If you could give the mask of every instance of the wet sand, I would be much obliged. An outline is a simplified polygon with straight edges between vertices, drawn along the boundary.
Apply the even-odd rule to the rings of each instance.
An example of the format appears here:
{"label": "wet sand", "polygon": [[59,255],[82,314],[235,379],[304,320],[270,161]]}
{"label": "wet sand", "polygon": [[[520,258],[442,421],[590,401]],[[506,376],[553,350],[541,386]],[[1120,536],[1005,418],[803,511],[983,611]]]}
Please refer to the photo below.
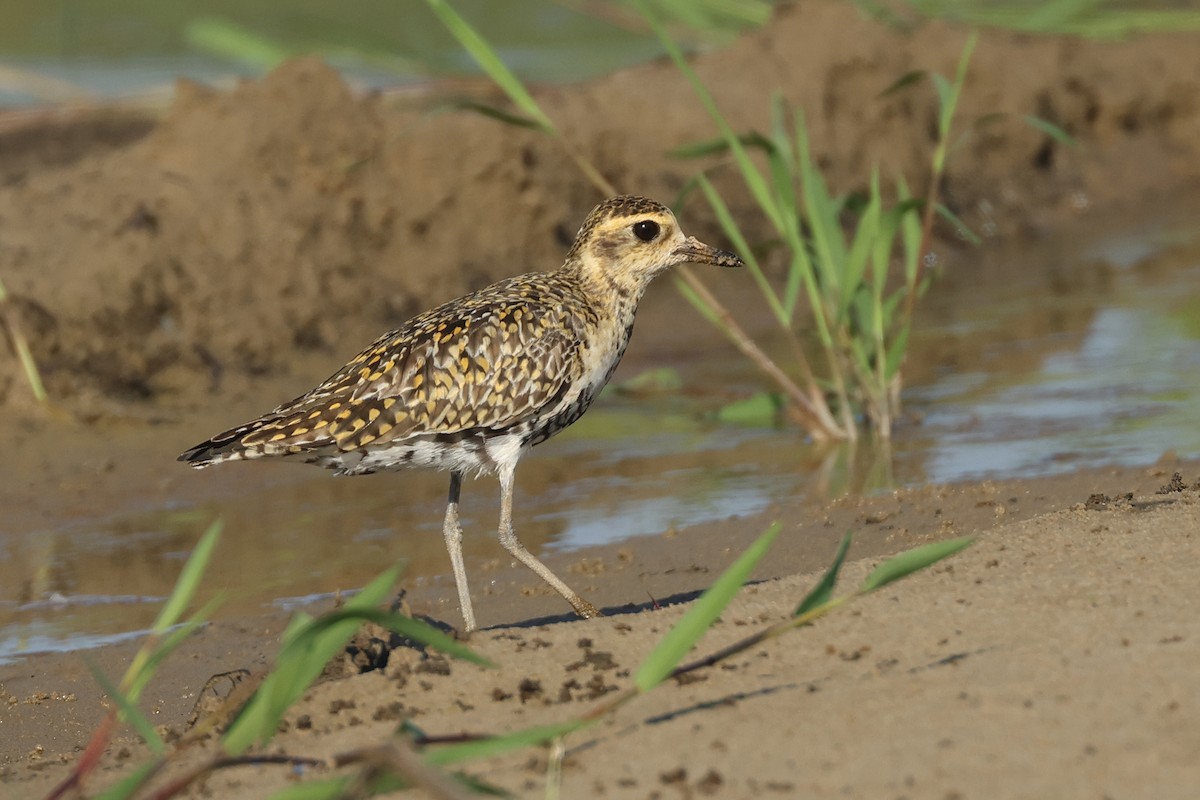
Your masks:
{"label": "wet sand", "polygon": [[[842,586],[854,587],[881,556],[939,537],[976,534],[977,544],[965,552],[788,636],[761,645],[684,683],[669,682],[595,728],[568,737],[562,796],[788,796],[1187,797],[1200,776],[1194,754],[1200,742],[1200,690],[1191,667],[1200,652],[1193,588],[1200,577],[1200,463],[1171,463],[1038,480],[920,488],[872,498],[778,507],[763,514],[550,560],[608,615],[588,622],[566,618],[563,603],[519,568],[498,568],[476,602],[484,629],[469,644],[499,665],[491,670],[393,649],[387,668],[321,682],[291,712],[271,751],[320,759],[386,739],[401,718],[409,718],[428,734],[498,733],[571,719],[631,684],[631,672],[698,593],[774,518],[785,522],[781,539],[697,651],[703,655],[785,617],[812,585],[844,530],[857,531]],[[38,797],[62,776],[102,713],[101,696],[77,653],[35,657],[1,668],[3,797]],[[268,666],[285,617],[277,615],[215,622],[183,646],[151,686],[142,705],[165,730],[181,735],[209,677],[237,670],[257,672]],[[523,796],[541,795],[546,755],[534,750],[471,765],[469,772]],[[221,772],[203,785],[218,797],[260,797],[289,783],[287,768],[265,765]],[[132,730],[118,734],[95,784],[102,786],[149,754]],[[412,590],[406,598],[414,612],[454,621],[458,609],[446,586]],[[111,674],[118,674],[135,648],[130,644],[96,650],[91,656]],[[197,762],[212,743],[183,754],[178,769]]]}

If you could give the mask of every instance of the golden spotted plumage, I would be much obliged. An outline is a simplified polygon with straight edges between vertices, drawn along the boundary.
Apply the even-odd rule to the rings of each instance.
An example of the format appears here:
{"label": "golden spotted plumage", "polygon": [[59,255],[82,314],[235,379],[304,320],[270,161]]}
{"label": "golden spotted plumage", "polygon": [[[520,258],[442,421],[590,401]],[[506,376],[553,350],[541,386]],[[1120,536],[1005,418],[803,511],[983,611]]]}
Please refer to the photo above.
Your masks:
{"label": "golden spotted plumage", "polygon": [[519,544],[511,530],[511,476],[522,453],[579,419],[613,373],[628,342],[638,303],[651,280],[668,266],[689,261],[739,267],[738,257],[684,236],[669,209],[650,199],[621,195],[597,206],[584,222],[562,268],[553,272],[531,273],[510,278],[416,316],[396,330],[385,333],[319,386],[257,419],[217,435],[180,455],[194,467],[267,456],[294,457],[350,475],[419,465],[449,470],[453,476],[445,528],[467,631],[475,626],[462,565],[457,506],[461,476],[469,471],[498,473],[502,487],[501,543],[561,593],[583,617],[599,613],[570,590]]}

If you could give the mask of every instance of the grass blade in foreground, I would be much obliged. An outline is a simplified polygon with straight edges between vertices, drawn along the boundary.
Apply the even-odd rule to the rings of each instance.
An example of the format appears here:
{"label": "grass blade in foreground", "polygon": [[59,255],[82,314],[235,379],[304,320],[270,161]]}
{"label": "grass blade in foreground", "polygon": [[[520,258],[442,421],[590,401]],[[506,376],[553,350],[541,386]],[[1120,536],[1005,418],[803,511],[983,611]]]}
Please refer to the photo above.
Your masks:
{"label": "grass blade in foreground", "polygon": [[171,630],[177,623],[194,596],[219,538],[224,523],[216,519],[207,529],[188,558],[170,596],[153,623],[150,637],[135,655],[120,684],[120,690],[125,692],[130,702],[136,703],[142,690],[166,655],[186,638],[183,634],[170,635]]}
{"label": "grass blade in foreground", "polygon": [[[138,650],[122,678],[119,687],[112,687],[107,678],[95,671],[97,680],[146,739],[148,745],[157,753],[163,752],[162,743],[153,729],[147,737],[136,704],[144,687],[154,675],[164,658],[187,637],[185,636],[201,624],[196,616],[180,629],[172,630],[194,595],[221,532],[222,523],[218,519],[208,527],[186,562],[170,596],[155,620],[150,635]],[[92,733],[88,743],[71,773],[48,794],[47,798],[60,798],[72,793],[78,794],[83,781],[98,765],[104,751],[111,740],[117,716],[111,709]],[[104,797],[121,798],[131,796],[158,767],[160,762],[154,760],[141,767],[105,793]],[[214,606],[214,601],[205,606],[206,610]]]}
{"label": "grass blade in foreground", "polygon": [[969,536],[923,545],[904,552],[880,564],[866,579],[860,590],[861,594],[869,593],[963,550],[972,544],[974,539]]}
{"label": "grass blade in foreground", "polygon": [[119,690],[92,659],[84,656],[85,664],[95,680],[118,707],[121,716],[133,726],[155,755],[161,756],[166,750],[166,745],[148,719],[130,698]]}
{"label": "grass blade in foreground", "polygon": [[148,761],[113,786],[95,796],[95,800],[125,800],[133,796],[142,785],[158,770],[159,764],[155,761]]}
{"label": "grass blade in foreground", "polygon": [[[360,624],[359,619],[341,619],[336,623],[320,630],[317,634],[305,638],[302,649],[292,649],[288,646],[297,641],[301,634],[295,631],[288,638],[275,669],[263,682],[237,718],[232,722],[224,739],[225,751],[237,756],[255,743],[264,743],[272,737],[284,713],[320,674],[325,665],[345,644]],[[398,576],[398,567],[386,571],[346,603],[345,610],[372,608],[384,600]]]}
{"label": "grass blade in foreground", "polygon": [[543,744],[591,724],[598,720],[578,718],[561,723],[524,729],[510,734],[486,738],[475,741],[449,745],[431,752],[426,759],[428,763],[441,766],[456,763],[462,761],[495,756],[524,747]]}
{"label": "grass blade in foreground", "polygon": [[743,585],[754,568],[765,555],[782,528],[781,523],[777,522],[769,527],[717,580],[696,602],[640,666],[635,677],[635,686],[642,692],[647,692],[667,678],[683,658],[710,627]]}
{"label": "grass blade in foreground", "polygon": [[171,596],[161,610],[152,627],[154,634],[163,634],[176,623],[195,594],[221,532],[223,524],[219,519],[211,524],[193,550],[181,572]]}
{"label": "grass blade in foreground", "polygon": [[189,45],[210,55],[231,61],[251,69],[264,71],[273,69],[293,54],[290,50],[265,36],[239,25],[234,21],[217,17],[199,17],[188,23],[184,30],[184,38]]}
{"label": "grass blade in foreground", "polygon": [[454,37],[480,66],[491,80],[505,92],[514,103],[546,133],[557,136],[557,130],[551,120],[546,116],[518,78],[512,73],[486,41],[444,0],[426,0],[427,4]]}
{"label": "grass blade in foreground", "polygon": [[828,568],[820,581],[809,592],[793,613],[793,616],[799,616],[816,607],[827,603],[832,597],[838,578],[852,539],[852,534],[848,532],[843,538],[836,552],[834,560]]}

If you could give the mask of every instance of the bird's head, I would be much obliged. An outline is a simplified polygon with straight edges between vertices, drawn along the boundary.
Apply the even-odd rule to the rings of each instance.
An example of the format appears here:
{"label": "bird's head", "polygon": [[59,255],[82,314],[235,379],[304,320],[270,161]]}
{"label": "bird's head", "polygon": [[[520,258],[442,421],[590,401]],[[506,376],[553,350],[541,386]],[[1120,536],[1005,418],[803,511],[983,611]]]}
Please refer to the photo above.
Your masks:
{"label": "bird's head", "polygon": [[594,208],[580,228],[568,257],[568,264],[576,263],[588,281],[640,295],[653,278],[668,268],[683,263],[704,263],[727,267],[740,267],[744,264],[735,254],[712,247],[684,234],[670,209],[658,202],[642,197],[624,195],[610,198]]}

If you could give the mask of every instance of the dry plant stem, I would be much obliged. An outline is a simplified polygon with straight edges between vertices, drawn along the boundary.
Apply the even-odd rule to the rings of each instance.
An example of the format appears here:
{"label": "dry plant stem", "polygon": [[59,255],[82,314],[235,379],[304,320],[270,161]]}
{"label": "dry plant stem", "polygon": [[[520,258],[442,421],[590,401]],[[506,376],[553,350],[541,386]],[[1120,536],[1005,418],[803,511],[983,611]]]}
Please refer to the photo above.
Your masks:
{"label": "dry plant stem", "polygon": [[35,360],[29,347],[28,342],[19,326],[16,316],[9,302],[9,297],[2,283],[0,283],[0,318],[8,336],[12,347],[21,364],[35,398],[40,403],[45,403],[47,395]]}
{"label": "dry plant stem", "polygon": [[862,406],[867,417],[875,423],[871,426],[882,440],[890,439],[892,419],[888,396],[885,387],[881,395],[876,394],[870,389],[875,385],[885,385],[877,377],[863,371],[857,360],[851,360],[850,364],[855,374],[855,378],[863,393]]}
{"label": "dry plant stem", "polygon": [[794,405],[802,422],[816,441],[829,441],[844,438],[836,422],[820,404],[815,404],[754,342],[735,320],[732,315],[715,297],[688,267],[680,267],[677,272],[689,286],[714,312],[721,320],[735,346],[778,385]]}
{"label": "dry plant stem", "polygon": [[811,407],[819,412],[831,422],[832,418],[828,411],[828,407],[818,381],[802,346],[793,329],[789,328],[785,330],[804,384],[808,389],[808,397]]}
{"label": "dry plant stem", "polygon": [[571,158],[586,178],[606,196],[613,196],[619,194],[617,190],[599,171],[592,162],[587,159],[560,134],[557,134],[566,154]]}
{"label": "dry plant stem", "polygon": [[573,161],[583,174],[601,194],[607,197],[620,194],[616,187],[606,178],[602,174],[596,166],[588,159],[556,128],[552,128],[549,132],[553,137],[557,138],[568,157]]}
{"label": "dry plant stem", "polygon": [[[827,427],[834,428],[836,424],[830,412],[826,399],[801,343],[794,329],[790,326],[781,328],[785,334],[792,351],[803,384],[807,389],[807,405],[802,407],[794,401],[790,409],[793,415],[792,420],[809,430],[819,442],[845,438],[840,430],[833,431],[828,438],[821,439],[817,437],[809,421],[814,414],[822,420]],[[786,386],[780,386],[791,398],[793,394],[788,391]],[[722,312],[728,316],[728,312],[721,308]],[[805,391],[796,386],[796,391]],[[703,287],[692,287],[697,291]]]}
{"label": "dry plant stem", "polygon": [[[837,342],[831,342],[827,347],[829,363],[833,378],[835,392],[839,402],[840,434],[839,439],[853,442],[858,439],[858,430],[853,417],[852,406],[847,388],[842,355],[846,349],[839,350]],[[815,313],[822,314],[826,313],[825,309],[815,310]],[[828,328],[836,330],[836,326],[829,323]]]}
{"label": "dry plant stem", "polygon": [[545,796],[546,800],[557,800],[561,797],[562,781],[562,764],[566,754],[566,747],[564,738],[560,736],[551,741],[547,762]]}

